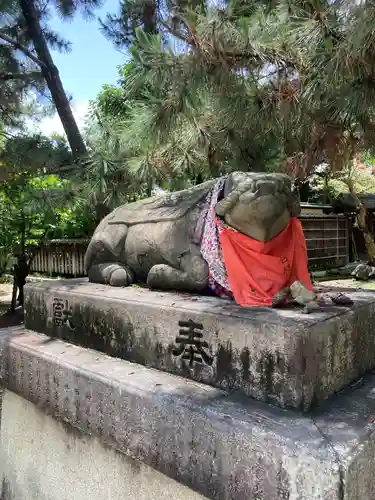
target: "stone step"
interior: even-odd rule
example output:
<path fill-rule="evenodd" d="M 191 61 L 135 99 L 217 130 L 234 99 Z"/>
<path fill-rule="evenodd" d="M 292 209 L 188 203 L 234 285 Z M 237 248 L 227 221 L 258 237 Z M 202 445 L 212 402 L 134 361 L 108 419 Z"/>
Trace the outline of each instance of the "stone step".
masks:
<path fill-rule="evenodd" d="M 347 385 L 375 366 L 375 293 L 367 291 L 348 293 L 355 303 L 351 308 L 328 306 L 322 311 L 307 315 L 298 310 L 252 309 L 241 308 L 224 299 L 171 293 L 160 293 L 137 287 L 119 289 L 90 283 L 86 279 L 30 283 L 25 288 L 25 324 L 27 328 L 104 352 L 110 355 L 183 376 L 229 391 L 237 391 L 247 396 L 282 407 L 289 407 L 307 411 Z"/>
<path fill-rule="evenodd" d="M 251 399 L 230 395 L 222 390 L 137 364 L 109 357 L 101 353 L 19 328 L 0 330 L 0 375 L 3 386 L 74 428 L 94 436 L 127 456 L 144 463 L 213 500 L 241 500 L 245 499 L 280 500 L 370 500 L 375 498 L 375 477 L 372 470 L 375 457 L 375 377 L 369 377 L 361 386 L 333 398 L 313 415 L 307 416 L 295 411 L 279 409 Z"/>

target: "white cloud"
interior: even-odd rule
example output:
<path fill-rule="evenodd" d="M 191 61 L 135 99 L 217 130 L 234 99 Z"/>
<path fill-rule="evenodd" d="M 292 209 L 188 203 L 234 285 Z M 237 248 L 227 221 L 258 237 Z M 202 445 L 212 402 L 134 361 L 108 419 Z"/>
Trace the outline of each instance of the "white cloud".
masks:
<path fill-rule="evenodd" d="M 46 117 L 37 123 L 33 122 L 29 124 L 30 131 L 31 130 L 37 131 L 48 137 L 55 134 L 65 135 L 64 130 L 59 117 L 56 112 L 54 115 Z M 73 114 L 80 130 L 82 131 L 87 113 L 89 108 L 89 101 L 86 100 L 84 101 L 73 102 L 72 107 Z"/>

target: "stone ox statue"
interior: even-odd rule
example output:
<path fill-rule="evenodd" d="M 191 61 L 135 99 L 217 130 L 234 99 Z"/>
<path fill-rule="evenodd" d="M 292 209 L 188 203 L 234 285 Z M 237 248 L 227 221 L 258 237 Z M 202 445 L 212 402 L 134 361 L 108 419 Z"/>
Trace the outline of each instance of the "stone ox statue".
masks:
<path fill-rule="evenodd" d="M 253 239 L 262 242 L 270 241 L 287 227 L 291 219 L 300 213 L 299 203 L 292 189 L 289 177 L 282 174 L 271 174 L 235 172 L 227 176 L 178 192 L 168 193 L 121 206 L 105 217 L 98 226 L 89 245 L 85 258 L 85 267 L 90 281 L 118 287 L 128 286 L 136 282 L 146 283 L 152 289 L 173 290 L 200 293 L 208 289 L 213 275 L 217 284 L 223 286 L 221 276 L 225 275 L 220 248 L 211 243 L 214 236 L 213 222 L 216 217 L 224 224 Z"/>

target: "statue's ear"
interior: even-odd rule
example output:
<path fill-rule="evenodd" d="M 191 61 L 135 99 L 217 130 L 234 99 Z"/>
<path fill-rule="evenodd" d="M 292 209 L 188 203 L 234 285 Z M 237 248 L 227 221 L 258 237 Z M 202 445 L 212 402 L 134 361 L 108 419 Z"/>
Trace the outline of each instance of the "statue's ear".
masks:
<path fill-rule="evenodd" d="M 234 173 L 230 173 L 225 180 L 223 192 L 223 199 L 225 199 L 232 191 L 234 184 Z"/>
<path fill-rule="evenodd" d="M 296 193 L 292 192 L 288 204 L 288 209 L 291 217 L 294 218 L 299 217 L 301 210 L 300 202 L 299 198 Z"/>
<path fill-rule="evenodd" d="M 220 217 L 223 217 L 227 211 L 229 207 L 228 202 L 228 197 L 231 193 L 233 189 L 234 183 L 235 185 L 234 178 L 234 173 L 230 173 L 227 177 L 224 182 L 223 191 L 223 196 L 221 200 L 216 204 L 215 209 L 216 214 Z"/>

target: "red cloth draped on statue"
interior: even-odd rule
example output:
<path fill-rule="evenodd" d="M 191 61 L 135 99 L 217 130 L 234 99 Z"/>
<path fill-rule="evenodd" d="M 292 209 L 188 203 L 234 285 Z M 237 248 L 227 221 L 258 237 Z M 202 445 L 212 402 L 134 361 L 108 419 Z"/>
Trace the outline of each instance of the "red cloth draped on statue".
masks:
<path fill-rule="evenodd" d="M 299 219 L 293 218 L 282 232 L 270 241 L 265 243 L 257 241 L 241 233 L 221 225 L 219 221 L 217 222 L 220 226 L 220 239 L 225 265 L 235 301 L 242 306 L 271 306 L 273 296 L 283 288 L 298 280 L 312 291 L 312 286 L 308 270 L 308 262 L 306 245 L 302 227 Z"/>

